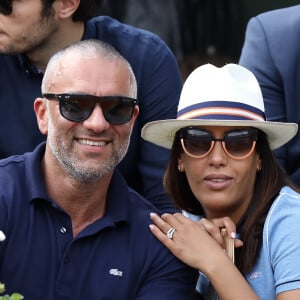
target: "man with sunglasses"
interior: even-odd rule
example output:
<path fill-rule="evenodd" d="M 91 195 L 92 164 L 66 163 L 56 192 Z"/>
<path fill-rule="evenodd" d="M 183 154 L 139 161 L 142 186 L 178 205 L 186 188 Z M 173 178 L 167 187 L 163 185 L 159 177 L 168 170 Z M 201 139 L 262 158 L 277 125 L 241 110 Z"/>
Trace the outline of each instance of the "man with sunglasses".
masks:
<path fill-rule="evenodd" d="M 7 292 L 19 292 L 27 299 L 35 300 L 84 299 L 96 300 L 101 299 L 169 299 L 182 300 L 192 293 L 196 273 L 174 257 L 149 231 L 149 214 L 157 209 L 141 196 L 128 187 L 116 166 L 126 154 L 133 126 L 139 111 L 136 100 L 137 88 L 134 74 L 128 62 L 111 46 L 97 40 L 86 40 L 71 45 L 58 52 L 50 59 L 42 83 L 42 96 L 35 99 L 34 107 L 40 131 L 47 136 L 46 143 L 42 142 L 33 152 L 4 159 L 0 163 L 0 227 L 7 239 L 0 244 L 0 279 L 5 283 Z"/>
<path fill-rule="evenodd" d="M 174 207 L 166 195 L 162 186 L 162 177 L 168 157 L 168 151 L 144 141 L 140 137 L 141 127 L 147 122 L 176 116 L 176 112 L 181 85 L 181 79 L 177 63 L 174 56 L 166 45 L 156 35 L 120 23 L 110 17 L 102 16 L 91 18 L 100 14 L 101 0 L 2 0 L 0 4 L 0 104 L 2 108 L 0 112 L 0 158 L 33 150 L 35 146 L 44 140 L 36 125 L 33 109 L 33 99 L 41 95 L 40 87 L 44 71 L 49 58 L 55 52 L 76 41 L 90 39 L 97 39 L 102 40 L 114 46 L 130 63 L 136 76 L 138 87 L 138 94 L 137 99 L 140 111 L 137 121 L 133 129 L 128 153 L 118 167 L 130 186 L 142 194 L 156 206 L 164 211 L 173 211 Z"/>

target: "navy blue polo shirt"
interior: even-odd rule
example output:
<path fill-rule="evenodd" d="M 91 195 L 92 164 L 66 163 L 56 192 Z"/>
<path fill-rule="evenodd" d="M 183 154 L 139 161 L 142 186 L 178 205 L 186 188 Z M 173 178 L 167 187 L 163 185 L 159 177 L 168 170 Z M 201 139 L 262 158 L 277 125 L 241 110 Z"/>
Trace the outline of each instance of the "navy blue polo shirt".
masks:
<path fill-rule="evenodd" d="M 145 141 L 140 137 L 142 126 L 151 121 L 176 118 L 178 101 L 182 85 L 178 64 L 174 56 L 164 42 L 152 33 L 123 24 L 109 17 L 101 16 L 90 20 L 85 25 L 85 31 L 82 39 L 100 39 L 114 46 L 130 63 L 136 76 L 138 87 L 138 103 L 140 112 L 133 130 L 128 153 L 120 164 L 119 169 L 129 185 L 148 199 L 157 207 L 164 211 L 174 211 L 174 205 L 165 194 L 162 184 L 162 179 L 169 155 L 169 151 Z M 6 157 L 13 154 L 22 154 L 27 151 L 31 151 L 45 138 L 39 131 L 33 109 L 33 100 L 41 94 L 41 82 L 43 75 L 28 61 L 24 55 L 14 56 L 0 55 L 0 158 Z"/>
<path fill-rule="evenodd" d="M 152 299 L 187 299 L 194 288 L 197 273 L 180 262 L 153 236 L 148 227 L 150 223 L 149 213 L 156 210 L 148 201 L 128 187 L 118 171 L 114 173 L 108 192 L 106 212 L 104 217 L 87 226 L 77 237 L 73 238 L 70 218 L 47 194 L 41 169 L 41 161 L 46 145 L 42 144 L 33 152 L 0 160 L 0 229 L 6 234 L 6 240 L 0 243 L 0 281 L 6 283 L 7 293 L 18 292 L 30 300 L 46 300 L 87 299 L 91 300 L 108 299 Z"/>

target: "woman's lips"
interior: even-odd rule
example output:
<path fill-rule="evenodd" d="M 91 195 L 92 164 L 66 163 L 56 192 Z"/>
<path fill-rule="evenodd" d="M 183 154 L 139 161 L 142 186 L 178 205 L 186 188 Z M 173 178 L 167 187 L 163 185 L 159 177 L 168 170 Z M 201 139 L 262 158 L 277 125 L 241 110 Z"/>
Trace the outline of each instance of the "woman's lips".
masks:
<path fill-rule="evenodd" d="M 231 184 L 233 178 L 229 176 L 221 174 L 211 174 L 213 175 L 209 175 L 204 178 L 204 181 L 211 189 L 218 190 L 226 188 L 229 184 Z"/>

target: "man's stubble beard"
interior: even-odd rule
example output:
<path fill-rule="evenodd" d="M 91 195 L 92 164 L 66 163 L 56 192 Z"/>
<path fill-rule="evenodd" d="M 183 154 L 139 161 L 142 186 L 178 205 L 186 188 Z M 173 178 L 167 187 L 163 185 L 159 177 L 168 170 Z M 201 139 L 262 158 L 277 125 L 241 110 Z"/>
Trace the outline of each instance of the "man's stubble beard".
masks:
<path fill-rule="evenodd" d="M 67 148 L 63 141 L 59 136 L 55 134 L 55 131 L 51 121 L 50 120 L 50 113 L 48 116 L 49 123 L 48 130 L 48 140 L 51 152 L 57 160 L 66 173 L 75 181 L 81 183 L 93 182 L 98 180 L 112 173 L 116 167 L 124 157 L 127 153 L 130 141 L 130 135 L 126 140 L 124 139 L 121 144 L 117 147 L 113 147 L 112 152 L 111 159 L 103 162 L 93 169 L 84 167 L 84 164 L 81 164 L 79 160 L 76 160 L 72 154 Z"/>

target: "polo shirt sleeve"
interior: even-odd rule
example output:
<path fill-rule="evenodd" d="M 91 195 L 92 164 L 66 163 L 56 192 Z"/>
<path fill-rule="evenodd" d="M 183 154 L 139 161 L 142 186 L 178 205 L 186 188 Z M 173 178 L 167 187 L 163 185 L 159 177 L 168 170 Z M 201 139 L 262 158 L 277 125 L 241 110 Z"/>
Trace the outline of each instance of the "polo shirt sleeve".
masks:
<path fill-rule="evenodd" d="M 195 289 L 198 274 L 197 270 L 191 268 L 185 265 L 166 251 L 165 255 L 161 255 L 156 261 L 145 281 L 142 285 L 136 296 L 135 300 L 151 300 L 155 299 L 164 300 L 164 299 L 181 300 L 191 299 Z"/>

